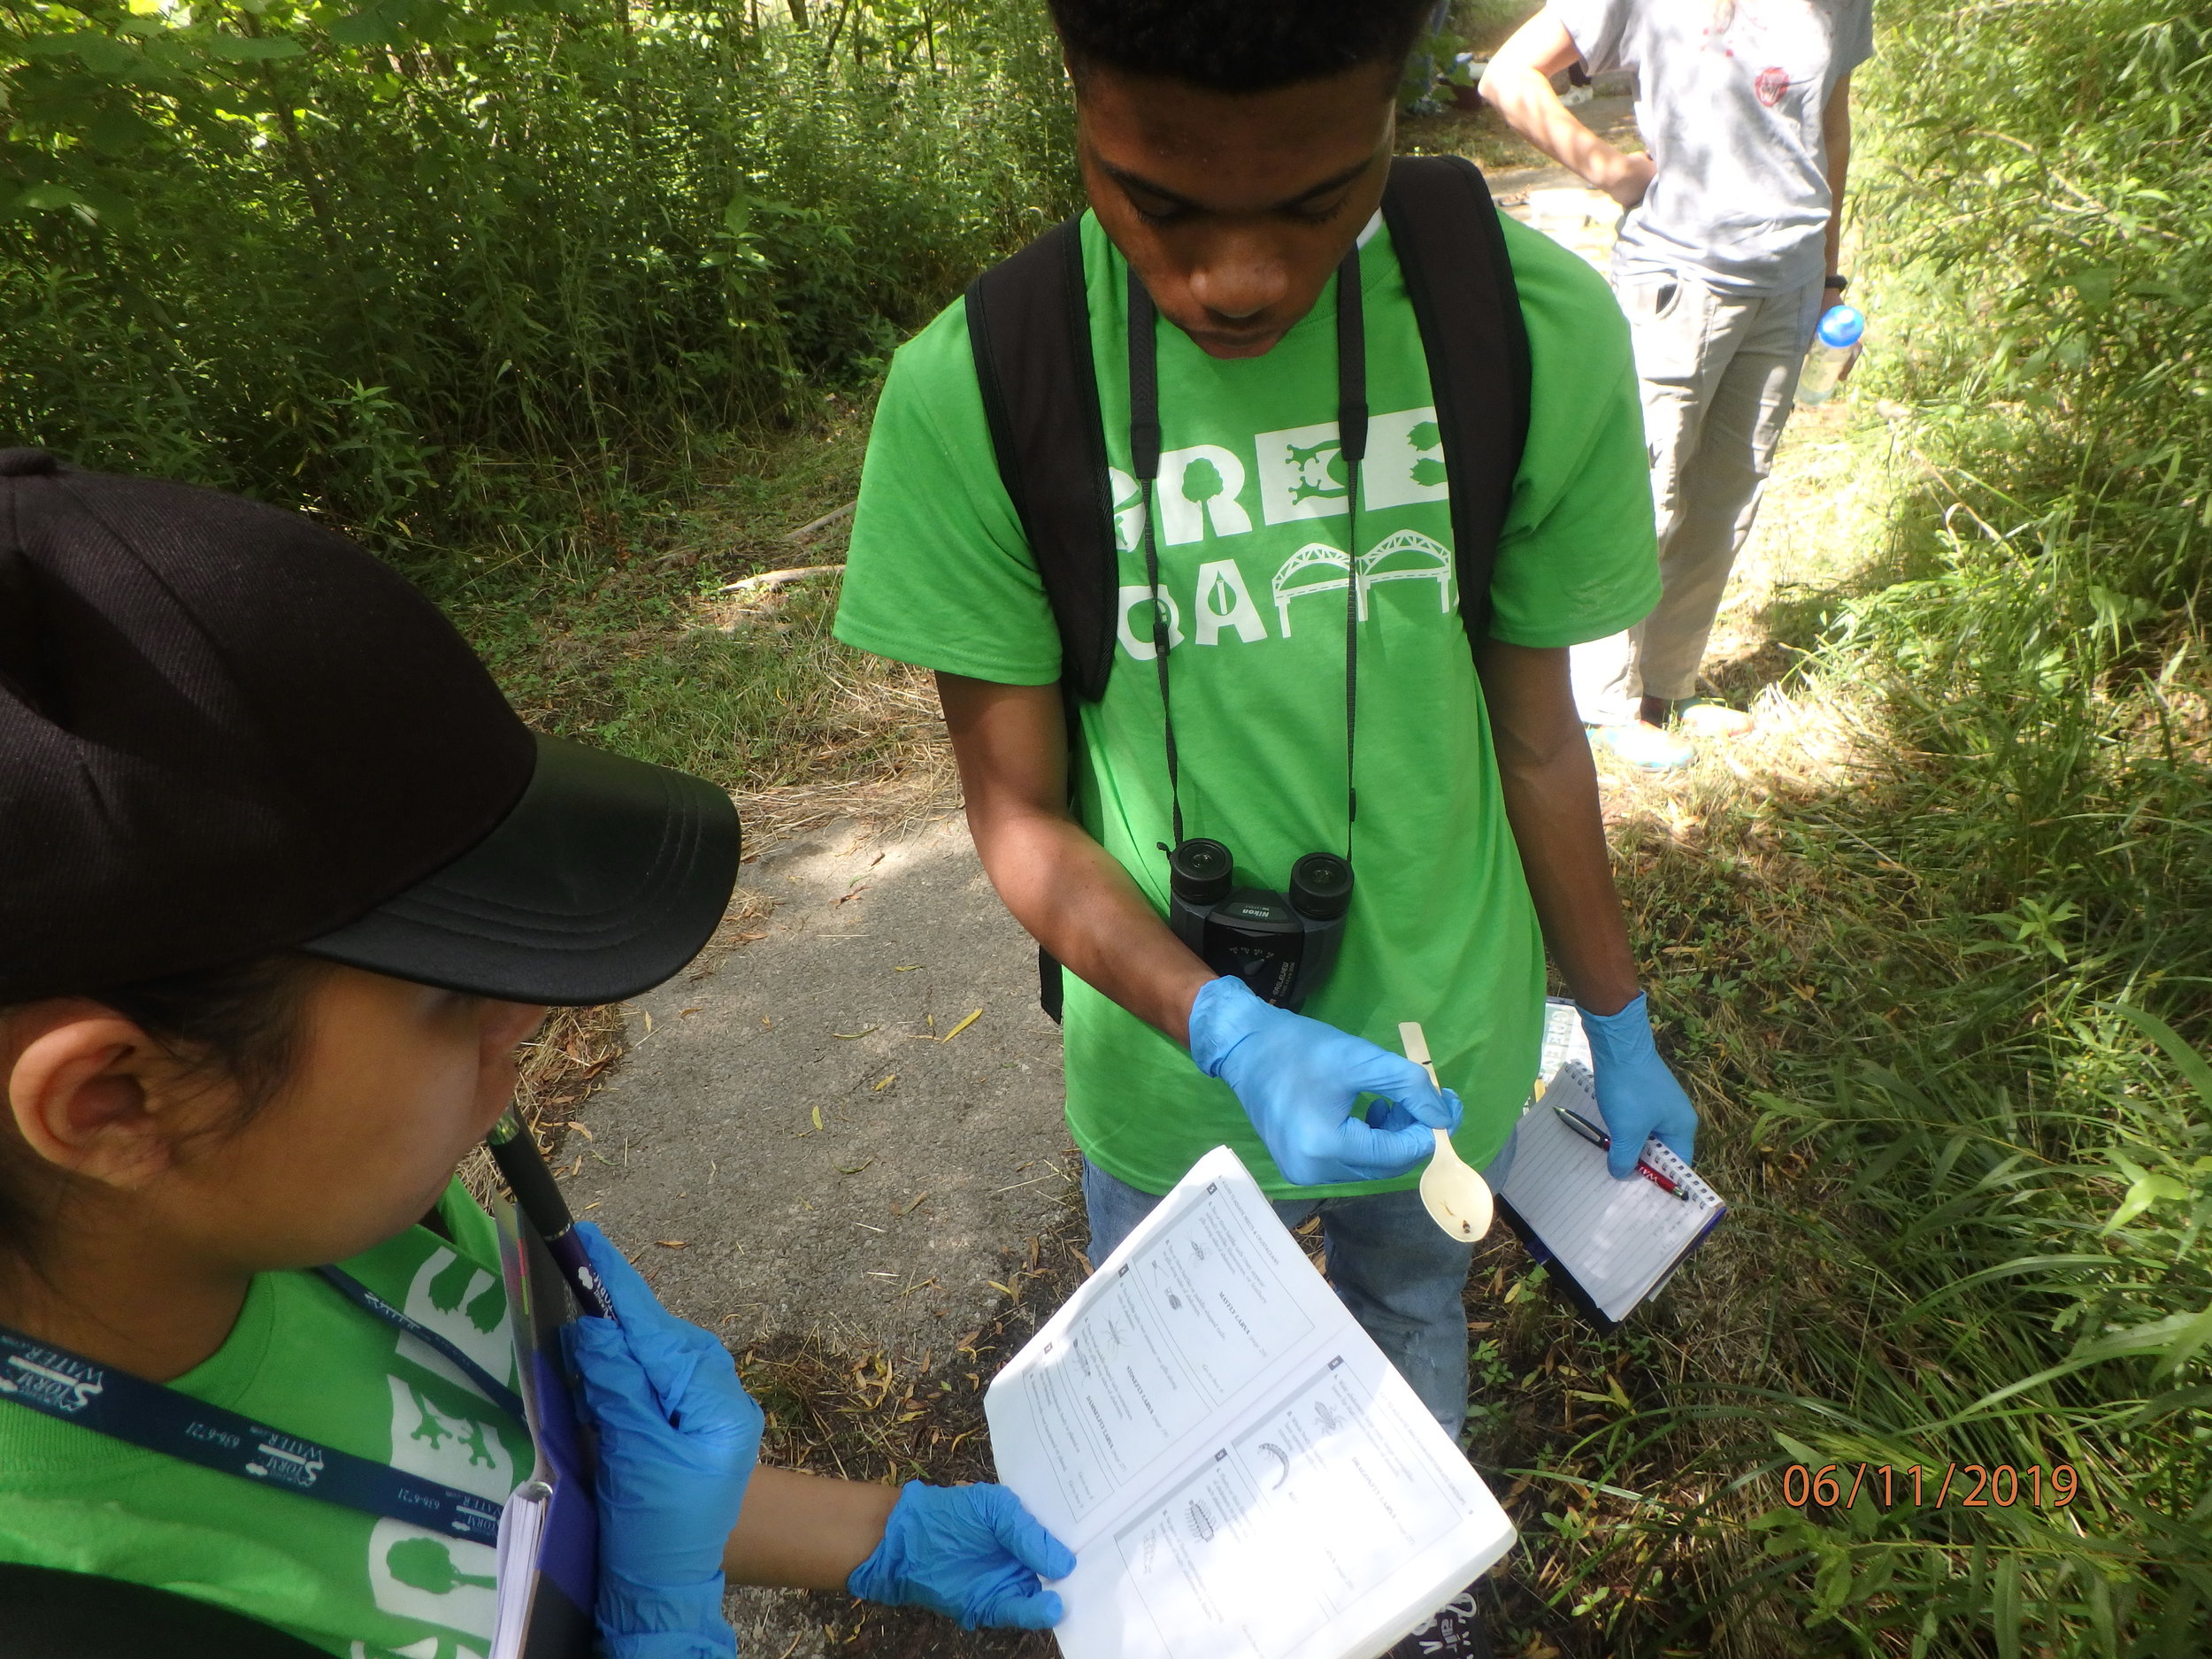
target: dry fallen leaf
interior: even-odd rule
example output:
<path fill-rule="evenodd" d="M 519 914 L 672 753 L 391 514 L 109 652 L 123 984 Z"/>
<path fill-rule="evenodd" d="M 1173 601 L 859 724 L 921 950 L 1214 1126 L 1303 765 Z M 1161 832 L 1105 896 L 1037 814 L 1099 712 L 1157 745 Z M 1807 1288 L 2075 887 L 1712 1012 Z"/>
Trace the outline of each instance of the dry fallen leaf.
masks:
<path fill-rule="evenodd" d="M 887 1075 L 872 1087 L 873 1092 L 879 1092 L 895 1080 L 897 1073 L 894 1072 Z"/>
<path fill-rule="evenodd" d="M 961 1020 L 949 1031 L 946 1033 L 941 1041 L 948 1043 L 956 1037 L 979 1018 L 984 1011 L 983 1008 L 979 1008 Z"/>
<path fill-rule="evenodd" d="M 818 1106 L 811 1109 L 811 1120 L 814 1127 L 817 1131 L 823 1129 L 824 1125 L 819 1108 Z"/>
<path fill-rule="evenodd" d="M 838 1040 L 857 1040 L 873 1033 L 880 1027 L 875 1025 L 872 1025 L 858 1032 L 849 1033 L 830 1033 Z"/>
<path fill-rule="evenodd" d="M 655 1243 L 661 1248 L 675 1249 L 688 1248 L 687 1240 L 656 1240 Z"/>

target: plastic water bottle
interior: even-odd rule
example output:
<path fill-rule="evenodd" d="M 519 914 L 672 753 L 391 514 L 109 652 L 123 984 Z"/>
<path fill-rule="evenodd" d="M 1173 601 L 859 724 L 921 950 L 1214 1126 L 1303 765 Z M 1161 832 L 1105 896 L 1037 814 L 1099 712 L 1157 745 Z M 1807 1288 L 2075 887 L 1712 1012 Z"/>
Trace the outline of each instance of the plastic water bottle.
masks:
<path fill-rule="evenodd" d="M 1851 305 L 1839 303 L 1830 308 L 1819 319 L 1815 339 L 1804 359 L 1795 396 L 1797 403 L 1816 406 L 1830 400 L 1847 369 L 1858 354 L 1866 323 L 1864 314 Z"/>

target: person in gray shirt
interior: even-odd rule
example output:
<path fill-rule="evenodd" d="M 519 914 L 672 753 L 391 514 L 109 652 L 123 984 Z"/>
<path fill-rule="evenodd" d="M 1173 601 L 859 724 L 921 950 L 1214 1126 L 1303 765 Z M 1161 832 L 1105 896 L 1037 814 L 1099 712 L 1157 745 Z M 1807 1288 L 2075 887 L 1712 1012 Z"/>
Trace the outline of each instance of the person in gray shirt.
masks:
<path fill-rule="evenodd" d="M 1650 617 L 1630 632 L 1575 649 L 1575 691 L 1585 719 L 1621 758 L 1655 770 L 1686 765 L 1694 750 L 1670 719 L 1694 694 L 1699 666 L 1736 555 L 1747 537 L 1816 319 L 1847 284 L 1839 272 L 1839 234 L 1849 150 L 1848 88 L 1852 70 L 1871 54 L 1871 0 L 1551 0 L 1491 60 L 1479 90 L 1517 131 L 1626 209 L 1613 257 L 1612 283 L 1630 322 L 1641 388 L 1660 541 L 1663 595 Z M 1549 76 L 1579 60 L 1592 72 L 1637 71 L 1636 119 L 1649 154 L 1628 156 L 1581 125 L 1554 92 Z M 1685 726 L 1713 733 L 1745 729 L 1746 716 L 1701 703 L 1686 710 Z"/>

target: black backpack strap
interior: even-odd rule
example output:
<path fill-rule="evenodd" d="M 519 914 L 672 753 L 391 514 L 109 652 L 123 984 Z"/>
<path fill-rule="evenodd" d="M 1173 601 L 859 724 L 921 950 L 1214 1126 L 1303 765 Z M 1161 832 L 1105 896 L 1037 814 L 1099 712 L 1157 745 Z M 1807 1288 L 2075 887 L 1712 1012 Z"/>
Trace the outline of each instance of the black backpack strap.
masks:
<path fill-rule="evenodd" d="M 1001 476 L 1025 531 L 1060 634 L 1071 767 L 1077 738 L 1077 701 L 1102 698 L 1112 664 L 1118 562 L 1106 451 L 1092 349 L 1079 218 L 1064 221 L 1025 250 L 977 278 L 965 291 L 965 311 L 974 365 Z M 1040 948 L 1040 1005 L 1056 1021 L 1061 1018 L 1064 987 L 1062 964 Z"/>
<path fill-rule="evenodd" d="M 1478 649 L 1487 635 L 1497 548 L 1528 434 L 1531 372 L 1527 335 L 1499 216 L 1479 168 L 1462 157 L 1398 157 L 1393 165 L 1382 207 L 1424 341 L 1448 473 L 1461 613 L 1472 646 Z"/>
<path fill-rule="evenodd" d="M 1079 219 L 1065 221 L 1017 255 L 980 275 L 966 288 L 965 308 L 974 362 L 1000 472 L 1027 538 L 1062 637 L 1064 682 L 1074 695 L 1093 702 L 1102 696 L 1113 657 L 1118 567 L 1113 511 L 1086 296 Z"/>
<path fill-rule="evenodd" d="M 321 1650 L 283 1632 L 209 1602 L 131 1582 L 16 1563 L 0 1563 L 0 1655 L 8 1659 L 327 1659 Z"/>

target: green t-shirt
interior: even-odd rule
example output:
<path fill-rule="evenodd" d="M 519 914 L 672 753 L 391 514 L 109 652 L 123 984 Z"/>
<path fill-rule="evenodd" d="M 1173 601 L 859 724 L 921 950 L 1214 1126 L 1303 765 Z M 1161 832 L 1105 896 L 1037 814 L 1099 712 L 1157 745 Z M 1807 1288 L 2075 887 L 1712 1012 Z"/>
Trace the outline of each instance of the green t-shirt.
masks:
<path fill-rule="evenodd" d="M 494 1548 L 196 1466 L 0 1401 L 0 1560 L 132 1580 L 219 1604 L 351 1659 L 457 1659 L 488 1652 L 495 1609 Z M 296 1271 L 257 1276 L 231 1335 L 213 1356 L 170 1386 L 265 1424 L 502 1502 L 532 1469 L 527 1430 L 489 1402 L 449 1359 L 357 1307 L 314 1273 Z M 457 1183 L 440 1204 L 453 1245 L 419 1226 L 343 1264 L 348 1272 L 512 1386 L 515 1367 L 494 1227 Z"/>
<path fill-rule="evenodd" d="M 1360 631 L 1356 892 L 1338 966 L 1303 1012 L 1395 1050 L 1399 1021 L 1422 1021 L 1442 1079 L 1466 1101 L 1458 1149 L 1479 1165 L 1501 1147 L 1537 1072 L 1543 984 L 1542 943 L 1502 803 L 1483 701 L 1457 606 L 1447 486 L 1424 349 L 1386 230 L 1375 229 L 1362 252 L 1371 422 L 1357 529 L 1365 619 Z M 1303 853 L 1345 849 L 1346 475 L 1335 449 L 1334 280 L 1310 314 L 1263 357 L 1217 361 L 1164 319 L 1157 326 L 1163 453 L 1158 482 L 1158 554 L 1172 618 L 1170 657 L 1186 833 L 1219 839 L 1235 854 L 1240 881 L 1280 890 Z M 884 389 L 867 456 L 835 632 L 849 645 L 940 671 L 1006 684 L 1049 685 L 1061 674 L 1059 639 L 1025 534 L 998 474 L 961 306 L 955 304 L 899 351 Z M 1498 552 L 1492 635 L 1525 647 L 1561 647 L 1609 635 L 1640 620 L 1659 595 L 1646 449 L 1625 323 L 1603 281 L 1573 254 L 1508 220 L 1505 230 L 1532 348 L 1532 392 L 1529 435 Z M 1142 552 L 1143 498 L 1128 473 L 1125 264 L 1090 215 L 1083 227 L 1088 304 L 1121 544 L 1118 646 L 1104 699 L 1084 706 L 1076 795 L 1081 819 L 1165 914 L 1170 802 Z M 1295 1190 L 1284 1182 L 1228 1087 L 1199 1073 L 1183 1049 L 1070 974 L 1064 1014 L 1068 1120 L 1085 1156 L 1138 1188 L 1164 1192 L 1212 1145 L 1232 1145 L 1272 1194 L 1369 1192 L 1412 1181 Z"/>

